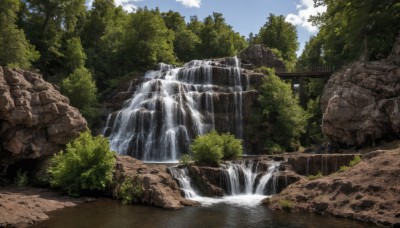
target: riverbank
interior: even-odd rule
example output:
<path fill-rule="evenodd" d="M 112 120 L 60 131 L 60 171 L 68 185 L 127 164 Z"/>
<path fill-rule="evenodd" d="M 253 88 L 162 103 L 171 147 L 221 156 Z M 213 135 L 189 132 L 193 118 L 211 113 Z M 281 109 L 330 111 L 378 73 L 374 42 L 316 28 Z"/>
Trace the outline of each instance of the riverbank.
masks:
<path fill-rule="evenodd" d="M 58 193 L 48 189 L 29 187 L 17 187 L 9 186 L 7 187 L 0 187 L 0 227 L 23 227 L 44 221 L 49 219 L 48 213 L 57 210 L 69 207 L 73 207 L 86 201 L 88 199 L 80 198 L 74 198 L 63 196 Z"/>
<path fill-rule="evenodd" d="M 269 199 L 264 201 L 270 208 L 294 211 L 300 211 L 313 212 L 321 214 L 326 214 L 368 222 L 379 224 L 395 226 L 400 226 L 400 163 L 399 159 L 400 153 L 400 149 L 394 149 L 390 150 L 378 150 L 363 155 L 360 163 L 351 167 L 344 171 L 339 171 L 328 176 L 324 176 L 315 180 L 310 180 L 304 179 L 291 185 L 279 194 Z"/>

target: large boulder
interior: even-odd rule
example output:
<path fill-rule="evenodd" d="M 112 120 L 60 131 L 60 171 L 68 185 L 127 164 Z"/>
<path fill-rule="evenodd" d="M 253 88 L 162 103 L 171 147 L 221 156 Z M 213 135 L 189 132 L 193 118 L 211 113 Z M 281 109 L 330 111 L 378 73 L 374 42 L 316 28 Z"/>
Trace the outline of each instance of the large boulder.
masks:
<path fill-rule="evenodd" d="M 167 209 L 178 209 L 184 206 L 192 206 L 197 204 L 196 202 L 186 199 L 181 195 L 181 191 L 178 184 L 176 182 L 168 172 L 166 166 L 162 165 L 158 165 L 146 164 L 138 160 L 128 156 L 117 156 L 116 163 L 116 169 L 114 175 L 115 182 L 114 190 L 114 194 L 117 198 L 123 182 L 128 179 L 138 181 L 138 182 L 143 193 L 142 197 L 139 199 L 139 203 L 151 205 Z"/>
<path fill-rule="evenodd" d="M 375 143 L 376 140 L 390 138 L 398 138 L 400 134 L 400 69 L 399 64 L 400 42 L 398 38 L 389 59 L 383 61 L 367 62 L 356 62 L 343 68 L 332 76 L 326 85 L 324 91 L 321 101 L 323 113 L 323 119 L 322 126 L 324 134 L 335 144 L 341 146 L 356 146 Z"/>
<path fill-rule="evenodd" d="M 64 96 L 50 83 L 43 80 L 41 75 L 26 71 L 13 69 L 5 67 L 0 67 L 0 165 L 0 175 L 6 173 L 9 166 L 23 160 L 39 160 L 46 158 L 63 149 L 68 142 L 78 136 L 79 133 L 87 129 L 87 124 L 85 120 L 77 109 L 69 105 L 69 100 Z"/>
<path fill-rule="evenodd" d="M 256 45 L 251 45 L 240 53 L 238 56 L 241 60 L 243 65 L 250 64 L 254 65 L 256 67 L 260 67 L 265 66 L 269 68 L 283 68 L 285 67 L 285 63 L 276 56 L 271 49 L 267 48 L 261 44 L 254 44 Z"/>

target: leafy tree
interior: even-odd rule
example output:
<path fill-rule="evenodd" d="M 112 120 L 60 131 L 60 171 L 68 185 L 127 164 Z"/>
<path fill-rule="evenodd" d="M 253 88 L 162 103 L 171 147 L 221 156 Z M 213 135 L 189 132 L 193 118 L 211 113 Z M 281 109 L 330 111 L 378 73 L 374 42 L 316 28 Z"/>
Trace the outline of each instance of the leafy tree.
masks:
<path fill-rule="evenodd" d="M 260 88 L 260 94 L 258 101 L 262 109 L 263 118 L 264 122 L 269 122 L 272 128 L 266 131 L 273 132 L 266 143 L 267 147 L 276 147 L 276 143 L 287 150 L 296 150 L 300 145 L 299 139 L 301 135 L 305 133 L 305 129 L 307 122 L 307 115 L 303 109 L 298 105 L 298 99 L 293 96 L 290 84 L 286 83 L 276 76 L 271 69 L 268 76 L 264 77 L 263 82 Z"/>
<path fill-rule="evenodd" d="M 61 89 L 63 93 L 70 99 L 72 105 L 80 110 L 85 117 L 89 120 L 95 117 L 96 113 L 94 108 L 93 108 L 96 103 L 96 97 L 97 89 L 94 81 L 90 72 L 85 68 L 77 68 L 66 78 L 62 81 L 61 85 Z"/>
<path fill-rule="evenodd" d="M 356 59 L 367 60 L 377 60 L 386 57 L 389 53 L 400 28 L 399 19 L 400 21 L 400 2 L 393 0 L 382 1 L 378 0 L 370 0 L 366 1 L 362 0 L 336 1 L 332 0 L 313 0 L 317 6 L 322 5 L 328 6 L 325 13 L 312 17 L 311 20 L 314 24 L 320 27 L 318 38 L 322 40 L 325 60 L 331 64 L 342 65 Z"/>
<path fill-rule="evenodd" d="M 62 151 L 54 155 L 48 168 L 48 172 L 50 175 L 50 183 L 52 187 L 59 188 L 72 196 L 78 196 L 85 190 L 96 190 L 103 191 L 112 180 L 112 174 L 115 164 L 114 152 L 110 150 L 108 139 L 100 135 L 93 138 L 88 130 L 87 132 L 81 133 L 78 138 L 67 144 L 65 152 Z"/>
<path fill-rule="evenodd" d="M 297 32 L 296 27 L 292 24 L 285 21 L 285 17 L 283 15 L 277 16 L 273 14 L 269 15 L 268 20 L 260 30 L 258 35 L 256 35 L 253 42 L 263 44 L 270 48 L 275 48 L 279 50 L 282 54 L 283 59 L 286 61 L 288 67 L 294 67 L 297 58 L 296 51 L 298 50 L 299 44 L 297 41 Z"/>
<path fill-rule="evenodd" d="M 68 68 L 68 70 L 72 72 L 75 69 L 84 67 L 85 62 L 86 58 L 87 58 L 82 46 L 81 43 L 80 39 L 77 37 L 73 37 L 67 41 L 67 45 L 65 53 L 65 57 L 66 61 L 65 64 Z"/>
<path fill-rule="evenodd" d="M 196 162 L 200 163 L 209 164 L 217 164 L 220 162 L 223 157 L 223 141 L 216 131 L 211 131 L 210 133 L 203 135 L 201 135 L 197 136 L 193 143 L 190 146 L 191 149 L 193 153 L 193 158 Z"/>
<path fill-rule="evenodd" d="M 20 9 L 20 0 L 3 0 L 0 5 L 0 65 L 7 66 L 13 66 L 23 68 L 25 69 L 30 68 L 32 62 L 38 59 L 39 54 L 26 38 L 23 30 L 17 28 L 16 23 L 17 17 L 17 13 Z"/>

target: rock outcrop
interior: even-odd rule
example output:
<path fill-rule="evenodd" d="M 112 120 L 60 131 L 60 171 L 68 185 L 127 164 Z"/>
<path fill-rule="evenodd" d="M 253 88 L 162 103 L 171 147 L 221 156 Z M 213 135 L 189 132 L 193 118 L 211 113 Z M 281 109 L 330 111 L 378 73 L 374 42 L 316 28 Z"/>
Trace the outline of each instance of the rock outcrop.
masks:
<path fill-rule="evenodd" d="M 261 44 L 254 44 L 256 45 L 251 45 L 240 53 L 238 56 L 242 61 L 243 66 L 247 68 L 251 69 L 254 67 L 250 67 L 246 65 L 249 64 L 255 67 L 260 67 L 265 66 L 269 68 L 283 68 L 285 67 L 285 63 L 276 56 L 271 49 L 265 47 Z"/>
<path fill-rule="evenodd" d="M 336 173 L 319 179 L 310 181 L 305 179 L 291 185 L 278 195 L 274 196 L 269 200 L 264 202 L 274 209 L 285 209 L 285 204 L 291 204 L 293 211 L 306 211 L 327 214 L 369 222 L 387 225 L 400 226 L 400 164 L 399 159 L 400 153 L 400 149 L 371 152 L 363 156 L 363 161 L 343 172 Z"/>
<path fill-rule="evenodd" d="M 117 156 L 116 165 L 116 170 L 114 176 L 116 185 L 114 187 L 114 194 L 116 197 L 122 184 L 126 179 L 137 180 L 143 193 L 139 200 L 140 203 L 151 205 L 167 209 L 178 209 L 184 206 L 191 206 L 196 205 L 196 202 L 186 199 L 181 196 L 181 192 L 179 186 L 167 171 L 167 167 L 163 165 L 156 165 L 146 164 L 134 158 L 126 156 Z"/>
<path fill-rule="evenodd" d="M 64 96 L 50 83 L 43 80 L 41 75 L 26 71 L 13 69 L 5 67 L 0 67 L 0 143 L 0 175 L 6 173 L 9 166 L 24 159 L 41 159 L 49 156 L 59 151 L 72 139 L 78 136 L 79 133 L 87 129 L 87 124 L 85 120 L 77 109 L 69 105 L 69 100 Z"/>
<path fill-rule="evenodd" d="M 330 140 L 334 144 L 340 146 L 358 146 L 368 144 L 374 144 L 376 140 L 391 138 L 398 138 L 400 134 L 400 67 L 399 63 L 400 43 L 399 38 L 394 48 L 389 60 L 370 62 L 356 62 L 343 68 L 332 76 L 325 87 L 321 102 L 323 113 L 323 117 L 322 128 L 324 133 Z"/>

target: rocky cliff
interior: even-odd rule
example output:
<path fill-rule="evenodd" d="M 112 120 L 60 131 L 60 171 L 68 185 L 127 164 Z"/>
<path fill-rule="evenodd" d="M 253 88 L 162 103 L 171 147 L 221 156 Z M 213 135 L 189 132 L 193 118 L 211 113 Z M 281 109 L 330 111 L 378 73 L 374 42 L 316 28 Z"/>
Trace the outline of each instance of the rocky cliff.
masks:
<path fill-rule="evenodd" d="M 85 120 L 77 109 L 69 105 L 69 100 L 58 91 L 55 86 L 43 80 L 41 75 L 26 71 L 13 69 L 5 67 L 0 67 L 0 165 L 0 176 L 6 174 L 9 167 L 17 163 L 26 161 L 39 160 L 49 156 L 59 151 L 72 139 L 76 137 L 79 133 L 87 129 L 87 124 Z M 33 162 L 28 162 L 23 165 L 28 166 L 33 164 Z"/>
<path fill-rule="evenodd" d="M 280 59 L 276 56 L 272 50 L 266 47 L 261 44 L 254 44 L 256 45 L 251 45 L 240 53 L 238 56 L 242 61 L 243 66 L 247 68 L 252 69 L 255 67 L 260 67 L 264 66 L 270 68 L 283 68 L 285 67 L 285 63 Z"/>
<path fill-rule="evenodd" d="M 400 134 L 400 67 L 399 63 L 400 53 L 400 37 L 399 37 L 388 60 L 383 61 L 369 62 L 356 62 L 343 68 L 332 76 L 326 85 L 324 91 L 321 101 L 323 113 L 323 119 L 322 126 L 324 134 L 335 144 L 339 146 L 356 146 L 368 144 L 374 144 L 376 140 L 398 138 Z"/>

